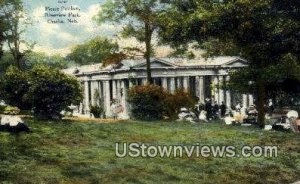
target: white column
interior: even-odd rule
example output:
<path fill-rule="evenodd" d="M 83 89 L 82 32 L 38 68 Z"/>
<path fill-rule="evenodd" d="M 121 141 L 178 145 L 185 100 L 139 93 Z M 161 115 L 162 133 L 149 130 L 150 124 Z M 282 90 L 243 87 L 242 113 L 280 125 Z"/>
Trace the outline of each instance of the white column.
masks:
<path fill-rule="evenodd" d="M 182 88 L 181 77 L 178 77 L 177 80 L 177 87 L 178 89 Z"/>
<path fill-rule="evenodd" d="M 224 90 L 222 88 L 224 84 L 224 80 L 223 76 L 219 76 L 219 104 L 222 104 L 220 103 L 225 102 L 225 97 Z"/>
<path fill-rule="evenodd" d="M 200 102 L 200 78 L 201 77 L 197 76 L 195 78 L 195 94 L 199 99 Z"/>
<path fill-rule="evenodd" d="M 110 116 L 111 114 L 111 106 L 110 102 L 111 104 L 110 95 L 110 82 L 108 81 L 104 81 L 104 106 L 106 116 Z"/>
<path fill-rule="evenodd" d="M 205 89 L 204 78 L 205 77 L 201 76 L 199 77 L 198 78 L 198 89 L 199 93 L 198 96 L 199 94 L 199 99 L 200 103 L 204 103 L 205 101 Z"/>
<path fill-rule="evenodd" d="M 79 110 L 78 108 L 78 113 L 81 114 L 83 113 L 83 103 L 80 103 L 79 108 L 78 106 Z"/>
<path fill-rule="evenodd" d="M 250 94 L 248 97 L 249 97 L 249 106 L 254 104 L 254 100 L 253 95 Z"/>
<path fill-rule="evenodd" d="M 112 95 L 113 99 L 116 99 L 117 97 L 117 82 L 118 81 L 114 80 L 112 82 Z"/>
<path fill-rule="evenodd" d="M 168 91 L 167 78 L 162 78 L 162 87 L 166 90 Z"/>
<path fill-rule="evenodd" d="M 129 79 L 129 88 L 133 87 L 133 83 L 132 79 Z"/>
<path fill-rule="evenodd" d="M 95 91 L 94 91 L 95 93 L 97 90 L 97 95 L 99 96 L 95 96 L 95 105 L 99 104 L 99 100 L 101 99 L 101 88 L 100 84 L 101 86 L 100 81 L 95 81 Z"/>
<path fill-rule="evenodd" d="M 157 78 L 152 78 L 153 84 L 156 85 L 157 85 Z"/>
<path fill-rule="evenodd" d="M 117 87 L 117 91 L 116 89 L 117 94 L 117 98 L 120 103 L 121 99 L 121 80 L 117 80 L 117 86 L 116 84 Z"/>
<path fill-rule="evenodd" d="M 103 97 L 102 84 L 102 82 L 100 81 L 98 81 L 98 84 L 99 96 L 101 100 Z M 101 105 L 99 101 L 96 103 L 99 105 Z"/>
<path fill-rule="evenodd" d="M 147 85 L 147 78 L 143 78 L 142 81 L 142 85 Z"/>
<path fill-rule="evenodd" d="M 247 108 L 248 107 L 247 100 L 247 95 L 245 94 L 241 95 L 243 96 L 242 105 L 243 103 L 243 108 Z"/>
<path fill-rule="evenodd" d="M 226 105 L 228 109 L 231 109 L 231 94 L 229 90 L 227 88 L 226 93 Z M 226 82 L 229 82 L 230 78 L 228 75 L 226 78 Z"/>
<path fill-rule="evenodd" d="M 89 114 L 90 111 L 89 106 L 90 106 L 89 99 L 89 83 L 88 81 L 84 81 L 84 96 L 85 104 L 85 108 L 84 110 L 86 114 Z"/>
<path fill-rule="evenodd" d="M 213 79 L 213 83 L 214 89 L 213 87 L 214 97 L 214 101 L 216 101 L 219 105 L 219 91 L 218 87 L 219 81 L 217 76 L 214 76 Z"/>
<path fill-rule="evenodd" d="M 183 86 L 184 90 L 188 91 L 189 89 L 188 90 L 189 86 L 189 77 L 184 77 L 183 80 Z"/>
<path fill-rule="evenodd" d="M 126 88 L 126 84 L 124 80 L 121 81 L 122 96 L 121 100 L 121 104 L 124 110 L 122 114 L 123 114 L 123 117 L 121 118 L 128 119 L 129 117 L 128 110 L 129 106 L 128 108 L 127 97 L 128 95 L 127 94 L 128 90 L 127 92 L 128 89 Z"/>
<path fill-rule="evenodd" d="M 97 81 L 91 81 L 91 105 L 96 105 L 96 102 L 95 97 L 96 99 L 95 93 L 98 88 L 98 86 Z"/>
<path fill-rule="evenodd" d="M 175 78 L 173 77 L 171 78 L 170 79 L 170 91 L 171 93 L 175 92 L 175 87 L 176 89 L 175 82 Z"/>

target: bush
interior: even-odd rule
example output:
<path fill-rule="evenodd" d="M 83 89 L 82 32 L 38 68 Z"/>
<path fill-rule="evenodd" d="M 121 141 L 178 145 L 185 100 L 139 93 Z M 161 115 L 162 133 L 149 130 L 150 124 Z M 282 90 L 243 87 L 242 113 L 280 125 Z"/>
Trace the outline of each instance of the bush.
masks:
<path fill-rule="evenodd" d="M 189 109 L 195 106 L 196 102 L 192 97 L 190 93 L 187 92 L 183 89 L 178 89 L 172 94 L 168 94 L 165 100 L 165 111 L 167 116 L 173 119 L 173 118 L 177 118 L 177 116 L 180 110 L 180 108 L 184 107 Z"/>
<path fill-rule="evenodd" d="M 90 111 L 94 116 L 96 118 L 100 118 L 103 112 L 103 108 L 97 105 L 96 106 L 92 106 L 90 107 Z"/>
<path fill-rule="evenodd" d="M 128 100 L 131 105 L 131 111 L 133 118 L 141 120 L 158 120 L 162 118 L 163 116 L 163 112 L 165 107 L 164 104 L 164 100 L 166 97 L 168 93 L 161 87 L 153 85 L 147 85 L 145 86 L 135 86 L 129 89 Z"/>
<path fill-rule="evenodd" d="M 27 93 L 29 89 L 28 77 L 28 73 L 22 71 L 15 67 L 9 67 L 6 72 L 0 79 L 0 99 L 4 100 L 7 104 L 9 104 L 13 106 L 16 106 L 22 109 L 30 109 L 30 103 L 28 102 Z"/>
<path fill-rule="evenodd" d="M 194 107 L 195 103 L 193 99 L 190 94 L 181 89 L 176 90 L 173 94 L 166 91 L 161 87 L 153 85 L 148 85 L 144 86 L 135 86 L 129 90 L 129 100 L 128 100 L 131 105 L 131 110 L 133 118 L 141 120 L 157 120 L 162 119 L 164 115 L 173 118 L 177 117 L 177 113 L 178 114 L 181 107 L 185 107 L 187 108 Z"/>
<path fill-rule="evenodd" d="M 17 107 L 10 106 L 6 106 L 4 109 L 3 113 L 6 114 L 12 115 L 16 115 L 20 113 L 20 109 Z"/>
<path fill-rule="evenodd" d="M 76 78 L 67 75 L 63 73 L 56 69 L 51 69 L 45 66 L 34 66 L 32 70 L 29 71 L 29 79 L 30 87 L 28 93 L 29 100 L 31 101 L 34 113 L 38 117 L 46 118 L 48 119 L 57 118 L 61 117 L 60 112 L 65 109 L 71 104 L 79 104 L 82 99 L 82 90 L 80 85 Z"/>
<path fill-rule="evenodd" d="M 0 113 L 3 113 L 5 109 L 7 106 L 5 105 L 0 105 Z"/>
<path fill-rule="evenodd" d="M 76 78 L 67 75 L 63 73 L 56 69 L 51 69 L 46 66 L 37 65 L 28 71 L 21 71 L 14 67 L 9 68 L 0 81 L 0 96 L 7 104 L 19 107 L 23 110 L 26 109 L 33 109 L 34 114 L 38 117 L 47 118 L 57 118 L 61 116 L 60 112 L 65 109 L 71 104 L 79 104 L 82 99 L 82 91 L 79 83 Z"/>

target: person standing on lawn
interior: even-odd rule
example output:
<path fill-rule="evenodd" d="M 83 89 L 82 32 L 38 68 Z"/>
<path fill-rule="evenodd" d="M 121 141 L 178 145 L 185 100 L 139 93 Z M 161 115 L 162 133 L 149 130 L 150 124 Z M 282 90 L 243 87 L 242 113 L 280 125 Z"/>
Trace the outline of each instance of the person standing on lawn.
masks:
<path fill-rule="evenodd" d="M 226 112 L 226 104 L 225 106 L 224 102 L 223 100 L 220 107 L 221 111 L 221 117 L 224 117 Z"/>

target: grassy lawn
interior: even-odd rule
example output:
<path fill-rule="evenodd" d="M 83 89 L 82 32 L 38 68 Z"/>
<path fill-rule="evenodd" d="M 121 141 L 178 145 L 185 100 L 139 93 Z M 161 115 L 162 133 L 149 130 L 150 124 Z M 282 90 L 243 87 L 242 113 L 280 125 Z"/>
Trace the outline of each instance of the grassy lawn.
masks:
<path fill-rule="evenodd" d="M 40 122 L 27 118 L 27 122 L 32 129 L 32 133 L 17 136 L 6 133 L 0 133 L 0 183 L 14 183 L 18 184 L 35 183 L 47 183 L 51 184 L 62 183 L 82 184 L 89 183 L 213 183 L 259 183 L 263 184 L 272 183 L 290 183 L 300 180 L 300 136 L 291 133 L 273 132 L 267 132 L 254 128 L 222 125 L 218 123 L 194 125 L 180 122 L 127 122 L 106 124 L 82 122 Z M 279 145 L 278 158 L 212 158 L 196 157 L 186 158 L 140 158 L 115 158 L 115 142 L 139 142 L 154 145 L 191 145 L 197 143 L 209 145 L 233 145 L 239 147 L 243 145 Z"/>

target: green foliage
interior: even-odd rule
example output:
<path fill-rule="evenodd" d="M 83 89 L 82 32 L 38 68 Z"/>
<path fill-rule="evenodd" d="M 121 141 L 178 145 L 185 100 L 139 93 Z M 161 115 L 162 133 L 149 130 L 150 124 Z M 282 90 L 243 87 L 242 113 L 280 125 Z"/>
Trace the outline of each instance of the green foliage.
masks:
<path fill-rule="evenodd" d="M 7 23 L 5 22 L 5 18 L 3 14 L 0 14 L 0 59 L 2 58 L 3 54 L 3 44 L 6 39 L 5 36 L 5 31 L 7 31 L 7 25 L 6 25 Z M 4 5 L 4 2 L 2 1 L 0 1 L 0 9 L 2 9 Z"/>
<path fill-rule="evenodd" d="M 181 48 L 177 49 L 169 54 L 169 57 L 180 57 L 189 59 L 193 59 L 195 58 L 195 54 L 191 51 L 187 51 L 186 49 L 179 49 Z"/>
<path fill-rule="evenodd" d="M 152 38 L 154 33 L 157 29 L 157 26 L 160 19 L 159 15 L 164 11 L 164 1 L 156 0 L 106 0 L 106 1 L 99 12 L 98 16 L 94 18 L 100 23 L 100 24 L 104 22 L 111 22 L 125 25 L 121 33 L 122 37 L 127 38 L 133 37 L 142 43 L 145 43 L 145 49 L 144 56 L 146 60 L 147 64 L 147 80 L 150 84 L 152 81 L 151 77 L 150 60 L 151 54 L 153 46 L 152 43 Z M 138 48 L 133 48 L 136 50 L 141 50 Z"/>
<path fill-rule="evenodd" d="M 92 106 L 90 107 L 90 111 L 94 116 L 96 118 L 100 118 L 104 111 L 102 107 L 98 105 L 94 105 L 96 106 Z"/>
<path fill-rule="evenodd" d="M 0 6 L 1 24 L 4 25 L 3 37 L 7 44 L 9 52 L 10 52 L 13 57 L 13 62 L 14 66 L 16 66 L 20 69 L 24 69 L 24 56 L 28 53 L 30 53 L 34 45 L 35 44 L 30 44 L 25 40 L 22 39 L 22 35 L 25 31 L 26 27 L 31 23 L 30 20 L 26 14 L 26 12 L 23 6 L 23 2 L 20 0 L 2 0 Z M 1 46 L 1 41 L 0 44 Z"/>
<path fill-rule="evenodd" d="M 24 56 L 24 64 L 23 69 L 29 70 L 35 65 L 45 65 L 50 67 L 51 68 L 64 69 L 73 64 L 71 61 L 68 61 L 64 58 L 59 55 L 49 56 L 48 57 L 45 53 L 35 52 L 30 52 L 25 55 Z M 9 52 L 7 51 L 3 53 L 3 57 L 0 60 L 0 75 L 4 73 L 6 73 L 5 72 L 9 66 L 15 66 L 14 63 L 14 58 L 12 54 Z"/>
<path fill-rule="evenodd" d="M 178 89 L 173 93 L 168 93 L 168 94 L 164 100 L 165 110 L 167 116 L 173 118 L 171 119 L 177 118 L 177 116 L 180 110 L 180 108 L 184 107 L 189 109 L 195 106 L 196 102 L 192 97 L 192 95 L 187 92 L 183 89 Z"/>
<path fill-rule="evenodd" d="M 3 113 L 5 109 L 7 106 L 5 105 L 0 105 L 0 113 Z"/>
<path fill-rule="evenodd" d="M 30 70 L 25 72 L 21 71 L 15 67 L 10 67 L 6 72 L 1 78 L 0 83 L 0 96 L 7 104 L 19 107 L 23 110 L 29 109 L 33 108 L 34 114 L 40 117 L 50 118 L 59 117 L 60 112 L 65 109 L 71 104 L 79 104 L 82 98 L 81 88 L 76 78 L 67 75 L 56 69 L 52 69 L 46 66 L 36 65 Z"/>
<path fill-rule="evenodd" d="M 194 106 L 195 102 L 189 93 L 188 93 L 182 89 L 177 89 L 174 93 L 170 93 L 163 89 L 162 87 L 154 85 L 147 85 L 143 86 L 135 86 L 129 90 L 129 98 L 128 100 L 131 105 L 131 110 L 132 114 L 135 119 L 144 120 L 158 120 L 163 118 L 163 116 L 167 116 L 170 118 L 176 118 L 180 108 L 184 107 L 189 108 Z"/>
<path fill-rule="evenodd" d="M 101 98 L 100 92 L 99 89 L 95 89 L 94 94 L 95 105 L 90 106 L 90 111 L 96 118 L 100 118 L 102 114 L 104 116 L 105 116 L 104 105 L 104 98 Z"/>
<path fill-rule="evenodd" d="M 299 72 L 300 54 L 299 40 L 300 18 L 300 5 L 298 1 L 288 1 L 268 0 L 252 1 L 248 0 L 216 1 L 210 1 L 202 0 L 200 1 L 175 1 L 171 2 L 172 6 L 162 15 L 166 21 L 160 25 L 161 29 L 159 36 L 162 43 L 169 43 L 174 47 L 183 47 L 191 43 L 198 42 L 199 48 L 203 48 L 207 50 L 207 55 L 238 55 L 245 59 L 249 62 L 249 69 L 233 72 L 231 85 L 236 90 L 243 92 L 248 89 L 253 92 L 258 99 L 259 121 L 263 126 L 264 110 L 263 106 L 267 98 L 272 94 L 274 95 L 283 81 L 289 81 L 288 84 L 294 86 L 299 89 L 300 85 L 299 80 L 296 76 Z M 290 58 L 293 62 L 285 62 L 286 58 Z M 287 64 L 291 66 L 287 76 Z"/>
<path fill-rule="evenodd" d="M 29 69 L 36 65 L 44 65 L 50 67 L 50 68 L 63 69 L 67 68 L 71 63 L 68 61 L 63 57 L 59 55 L 48 56 L 44 53 L 40 52 L 31 52 L 25 56 L 26 60 L 26 67 Z"/>
<path fill-rule="evenodd" d="M 118 0 L 114 1 L 110 0 L 106 0 L 106 3 L 102 7 L 101 11 L 99 13 L 95 18 L 99 23 L 108 22 L 122 23 L 126 25 L 122 31 L 122 36 L 126 38 L 132 37 L 136 38 L 139 42 L 146 42 L 147 37 L 145 25 L 148 25 L 151 36 L 153 32 L 157 27 L 158 22 L 160 13 L 163 12 L 163 3 L 158 0 L 134 0 L 136 1 L 128 0 Z"/>
<path fill-rule="evenodd" d="M 83 44 L 73 47 L 71 52 L 68 56 L 68 59 L 73 61 L 78 64 L 83 65 L 91 64 L 96 63 L 100 63 L 107 58 L 118 51 L 119 47 L 117 43 L 110 40 L 106 38 L 98 37 L 95 38 Z"/>
<path fill-rule="evenodd" d="M 113 54 L 105 58 L 103 62 L 103 67 L 113 64 L 117 65 L 123 60 L 127 58 L 127 55 L 123 53 L 116 53 L 114 54 Z"/>
<path fill-rule="evenodd" d="M 5 101 L 8 105 L 16 106 L 22 109 L 26 109 L 30 108 L 30 104 L 28 100 L 28 95 L 27 93 L 29 89 L 30 85 L 28 81 L 28 73 L 22 71 L 15 67 L 9 67 L 5 74 L 0 78 L 0 95 L 1 99 Z"/>
<path fill-rule="evenodd" d="M 128 100 L 131 105 L 131 110 L 133 117 L 133 118 L 143 120 L 157 120 L 162 119 L 165 105 L 164 102 L 165 99 L 168 94 L 162 87 L 154 85 L 147 85 L 143 86 L 136 86 L 132 87 L 129 91 Z"/>
<path fill-rule="evenodd" d="M 16 115 L 20 113 L 20 109 L 17 107 L 10 106 L 6 106 L 4 109 L 3 113 L 5 114 Z"/>
<path fill-rule="evenodd" d="M 0 75 L 3 75 L 7 69 L 11 66 L 14 66 L 14 59 L 12 55 L 10 55 L 12 54 L 6 51 L 4 51 L 2 57 L 1 59 L 0 57 Z"/>
<path fill-rule="evenodd" d="M 267 96 L 274 98 L 281 95 L 282 93 L 286 95 L 297 95 L 300 91 L 300 73 L 297 71 L 300 71 L 300 65 L 295 57 L 289 53 L 284 55 L 281 60 L 277 63 L 264 68 L 263 73 L 255 67 L 251 66 L 247 68 L 232 72 L 230 73 L 231 79 L 229 84 L 229 88 L 236 90 L 240 92 L 249 93 L 257 93 L 255 91 L 258 87 L 256 82 L 258 74 L 264 80 L 265 86 L 267 90 Z"/>
<path fill-rule="evenodd" d="M 76 78 L 67 75 L 56 69 L 51 69 L 45 66 L 34 66 L 32 70 L 29 71 L 29 79 L 30 87 L 28 93 L 28 97 L 32 105 L 35 116 L 46 118 L 55 118 L 60 117 L 60 112 L 65 109 L 71 104 L 79 104 L 82 99 L 82 90 L 80 85 Z"/>

